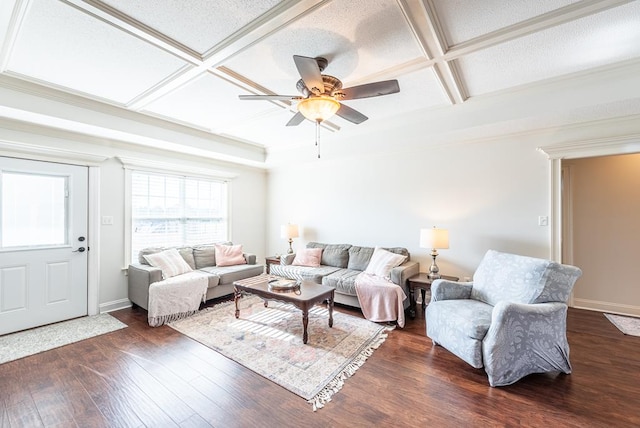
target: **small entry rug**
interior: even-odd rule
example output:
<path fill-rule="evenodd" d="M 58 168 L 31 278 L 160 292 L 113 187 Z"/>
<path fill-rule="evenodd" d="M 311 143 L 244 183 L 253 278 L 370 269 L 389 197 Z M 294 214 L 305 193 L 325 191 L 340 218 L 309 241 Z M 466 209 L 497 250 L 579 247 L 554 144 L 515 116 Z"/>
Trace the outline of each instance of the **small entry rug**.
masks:
<path fill-rule="evenodd" d="M 127 325 L 108 314 L 83 317 L 44 326 L 11 334 L 0 336 L 0 364 L 15 360 L 66 345 L 127 327 Z"/>
<path fill-rule="evenodd" d="M 226 302 L 204 310 L 188 318 L 173 322 L 169 326 L 296 394 L 311 403 L 314 411 L 331 400 L 331 396 L 340 390 L 344 383 L 386 339 L 388 328 L 369 321 L 334 311 L 333 329 L 328 327 L 328 308 L 318 305 L 310 310 L 308 326 L 308 344 L 302 343 L 302 312 L 292 305 L 269 301 L 268 308 L 264 307 L 263 300 L 255 296 L 247 296 L 239 300 L 240 318 L 235 319 L 235 307 L 233 302 Z"/>
<path fill-rule="evenodd" d="M 640 318 L 634 317 L 624 316 L 605 313 L 604 315 L 622 332 L 626 335 L 636 336 L 640 336 Z"/>

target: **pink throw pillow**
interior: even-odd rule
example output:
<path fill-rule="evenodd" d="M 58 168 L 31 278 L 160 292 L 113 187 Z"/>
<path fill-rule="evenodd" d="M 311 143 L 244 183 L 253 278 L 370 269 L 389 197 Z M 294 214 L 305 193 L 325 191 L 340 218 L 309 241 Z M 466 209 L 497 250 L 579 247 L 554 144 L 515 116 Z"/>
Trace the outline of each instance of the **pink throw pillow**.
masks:
<path fill-rule="evenodd" d="M 298 251 L 291 265 L 300 266 L 319 267 L 320 265 L 322 250 L 322 248 L 308 248 L 299 250 Z"/>
<path fill-rule="evenodd" d="M 242 245 L 229 245 L 215 244 L 215 256 L 216 266 L 222 267 L 225 266 L 231 266 L 235 265 L 246 264 L 246 261 L 243 255 Z"/>

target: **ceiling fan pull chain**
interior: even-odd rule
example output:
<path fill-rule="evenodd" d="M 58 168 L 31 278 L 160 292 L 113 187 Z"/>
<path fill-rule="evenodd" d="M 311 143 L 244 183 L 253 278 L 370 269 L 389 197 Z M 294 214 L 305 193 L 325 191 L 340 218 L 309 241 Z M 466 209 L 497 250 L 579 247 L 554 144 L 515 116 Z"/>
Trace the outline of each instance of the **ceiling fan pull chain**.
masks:
<path fill-rule="evenodd" d="M 316 136 L 317 156 L 319 160 L 320 158 L 320 124 L 321 120 L 317 120 L 316 123 Z"/>

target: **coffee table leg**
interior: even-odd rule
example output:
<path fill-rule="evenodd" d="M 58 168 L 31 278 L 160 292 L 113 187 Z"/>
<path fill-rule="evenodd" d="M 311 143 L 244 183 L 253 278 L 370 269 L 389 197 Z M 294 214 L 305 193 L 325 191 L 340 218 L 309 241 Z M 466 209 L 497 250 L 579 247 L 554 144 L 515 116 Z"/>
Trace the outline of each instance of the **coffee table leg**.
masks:
<path fill-rule="evenodd" d="M 305 308 L 303 311 L 303 344 L 306 344 L 308 340 L 308 330 L 307 332 L 308 324 L 308 309 Z"/>
<path fill-rule="evenodd" d="M 333 326 L 333 314 L 334 300 L 334 296 L 333 291 L 328 301 L 329 319 L 329 327 L 332 328 Z"/>
<path fill-rule="evenodd" d="M 241 294 L 237 288 L 234 288 L 234 293 L 235 313 L 235 317 L 236 319 L 239 318 L 239 313 L 240 313 L 238 305 L 238 301 L 241 296 Z"/>

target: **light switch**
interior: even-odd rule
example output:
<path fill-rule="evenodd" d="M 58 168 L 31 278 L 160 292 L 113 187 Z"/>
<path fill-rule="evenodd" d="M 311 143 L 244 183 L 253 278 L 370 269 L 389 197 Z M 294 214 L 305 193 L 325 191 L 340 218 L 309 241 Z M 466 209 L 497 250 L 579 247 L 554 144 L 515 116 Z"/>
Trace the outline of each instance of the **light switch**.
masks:
<path fill-rule="evenodd" d="M 113 216 L 102 216 L 102 225 L 112 225 L 114 224 L 114 220 Z"/>
<path fill-rule="evenodd" d="M 549 222 L 549 220 L 548 216 L 539 216 L 538 219 L 538 225 L 541 226 L 548 226 Z"/>

